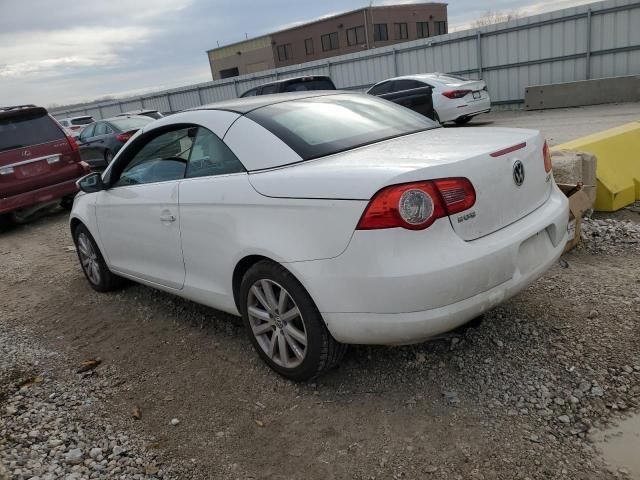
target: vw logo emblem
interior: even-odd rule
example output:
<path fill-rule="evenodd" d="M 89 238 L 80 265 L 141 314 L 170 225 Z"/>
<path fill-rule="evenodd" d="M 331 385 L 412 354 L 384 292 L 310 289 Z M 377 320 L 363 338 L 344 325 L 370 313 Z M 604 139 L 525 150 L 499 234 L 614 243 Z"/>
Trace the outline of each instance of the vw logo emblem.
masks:
<path fill-rule="evenodd" d="M 522 185 L 525 179 L 525 171 L 524 166 L 520 160 L 518 160 L 514 163 L 513 168 L 513 179 L 515 183 L 518 187 Z"/>

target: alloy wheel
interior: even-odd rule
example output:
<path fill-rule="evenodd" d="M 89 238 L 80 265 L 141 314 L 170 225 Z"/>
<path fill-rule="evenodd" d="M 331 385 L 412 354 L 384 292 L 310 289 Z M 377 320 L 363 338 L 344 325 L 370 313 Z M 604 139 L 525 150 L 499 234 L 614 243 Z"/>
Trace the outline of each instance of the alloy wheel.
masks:
<path fill-rule="evenodd" d="M 99 285 L 101 279 L 100 266 L 96 252 L 91 241 L 85 233 L 80 233 L 78 237 L 78 244 L 77 246 L 82 266 L 89 280 L 95 285 Z"/>
<path fill-rule="evenodd" d="M 247 309 L 249 321 L 253 334 L 264 353 L 276 364 L 284 368 L 290 369 L 299 366 L 305 358 L 307 353 L 307 333 L 303 317 L 297 305 L 286 289 L 274 281 L 266 279 L 262 279 L 255 282 L 250 289 L 247 301 Z"/>

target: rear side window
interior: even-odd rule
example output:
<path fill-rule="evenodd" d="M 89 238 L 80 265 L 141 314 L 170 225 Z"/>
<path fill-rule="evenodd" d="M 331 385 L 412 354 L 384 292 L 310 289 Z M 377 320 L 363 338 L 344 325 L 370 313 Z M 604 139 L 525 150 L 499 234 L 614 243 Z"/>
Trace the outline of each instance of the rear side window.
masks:
<path fill-rule="evenodd" d="M 205 128 L 199 127 L 196 139 L 191 152 L 186 173 L 186 178 L 219 175 L 244 172 L 245 170 L 242 164 L 230 150 L 225 143 L 220 140 L 215 134 Z"/>
<path fill-rule="evenodd" d="M 65 134 L 47 114 L 35 113 L 0 119 L 0 151 L 4 151 L 19 148 L 50 142 L 65 138 Z"/>
<path fill-rule="evenodd" d="M 286 92 L 304 91 L 321 90 L 335 90 L 335 87 L 331 81 L 324 79 L 314 80 L 304 81 L 292 83 L 287 85 L 285 89 Z"/>
<path fill-rule="evenodd" d="M 255 89 L 251 89 L 245 92 L 241 95 L 241 98 L 253 96 L 256 96 L 258 92 L 258 90 L 254 88 Z"/>
<path fill-rule="evenodd" d="M 96 124 L 95 129 L 94 136 L 103 135 L 107 134 L 108 132 L 108 128 L 105 122 L 100 122 Z"/>
<path fill-rule="evenodd" d="M 264 95 L 278 93 L 279 87 L 278 83 L 274 85 L 267 85 L 262 88 L 261 95 Z"/>
<path fill-rule="evenodd" d="M 324 96 L 279 103 L 257 109 L 245 115 L 278 137 L 305 160 L 332 154 L 387 139 L 436 127 L 433 121 L 402 106 L 368 95 L 357 95 L 345 94 Z"/>
<path fill-rule="evenodd" d="M 387 81 L 380 84 L 376 85 L 373 87 L 371 89 L 368 93 L 372 95 L 380 95 L 391 92 L 392 83 L 391 81 Z"/>
<path fill-rule="evenodd" d="M 393 86 L 392 90 L 395 92 L 400 91 L 414 89 L 426 86 L 426 85 L 420 82 L 414 80 L 410 80 L 397 80 L 393 82 Z"/>
<path fill-rule="evenodd" d="M 79 137 L 82 140 L 86 139 L 93 136 L 95 128 L 95 125 L 91 125 L 89 126 L 84 128 L 81 133 Z"/>

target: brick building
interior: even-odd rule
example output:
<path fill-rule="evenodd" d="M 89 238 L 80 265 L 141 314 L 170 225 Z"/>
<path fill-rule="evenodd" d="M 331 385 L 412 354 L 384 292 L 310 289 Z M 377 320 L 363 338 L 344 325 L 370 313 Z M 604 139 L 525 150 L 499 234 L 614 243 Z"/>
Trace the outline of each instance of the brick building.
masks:
<path fill-rule="evenodd" d="M 227 78 L 279 67 L 307 62 L 437 35 L 446 34 L 448 30 L 447 19 L 447 3 L 417 3 L 399 5 L 367 7 L 326 18 L 207 51 L 213 79 Z"/>

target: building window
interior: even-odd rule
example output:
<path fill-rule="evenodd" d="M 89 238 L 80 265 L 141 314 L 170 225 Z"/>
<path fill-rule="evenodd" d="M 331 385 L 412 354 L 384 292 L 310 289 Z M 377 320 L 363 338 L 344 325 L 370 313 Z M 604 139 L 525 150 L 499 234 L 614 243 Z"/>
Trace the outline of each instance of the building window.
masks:
<path fill-rule="evenodd" d="M 305 39 L 305 49 L 306 55 L 310 55 L 314 53 L 314 49 L 313 40 L 312 38 L 307 38 L 309 39 Z"/>
<path fill-rule="evenodd" d="M 398 40 L 407 39 L 408 37 L 408 32 L 407 23 L 396 23 L 394 24 L 395 32 L 395 39 Z"/>
<path fill-rule="evenodd" d="M 442 35 L 447 33 L 447 22 L 445 21 L 436 21 L 434 22 L 435 26 L 435 35 Z"/>
<path fill-rule="evenodd" d="M 228 69 L 220 70 L 219 73 L 221 79 L 230 78 L 230 77 L 239 76 L 239 71 L 238 67 L 234 67 Z"/>
<path fill-rule="evenodd" d="M 366 42 L 365 35 L 365 29 L 363 25 L 351 28 L 346 30 L 347 36 L 347 44 L 350 46 L 354 45 L 363 44 Z"/>
<path fill-rule="evenodd" d="M 388 39 L 388 33 L 387 24 L 374 24 L 374 41 L 387 41 Z"/>
<path fill-rule="evenodd" d="M 338 33 L 334 31 L 333 33 L 327 34 L 321 36 L 322 50 L 325 51 L 334 50 L 339 48 Z"/>
<path fill-rule="evenodd" d="M 277 46 L 278 60 L 280 61 L 284 61 L 288 60 L 292 58 L 291 51 L 291 44 L 283 44 L 285 45 L 281 45 Z"/>
<path fill-rule="evenodd" d="M 429 37 L 429 23 L 427 22 L 417 22 L 417 38 L 425 38 Z"/>

